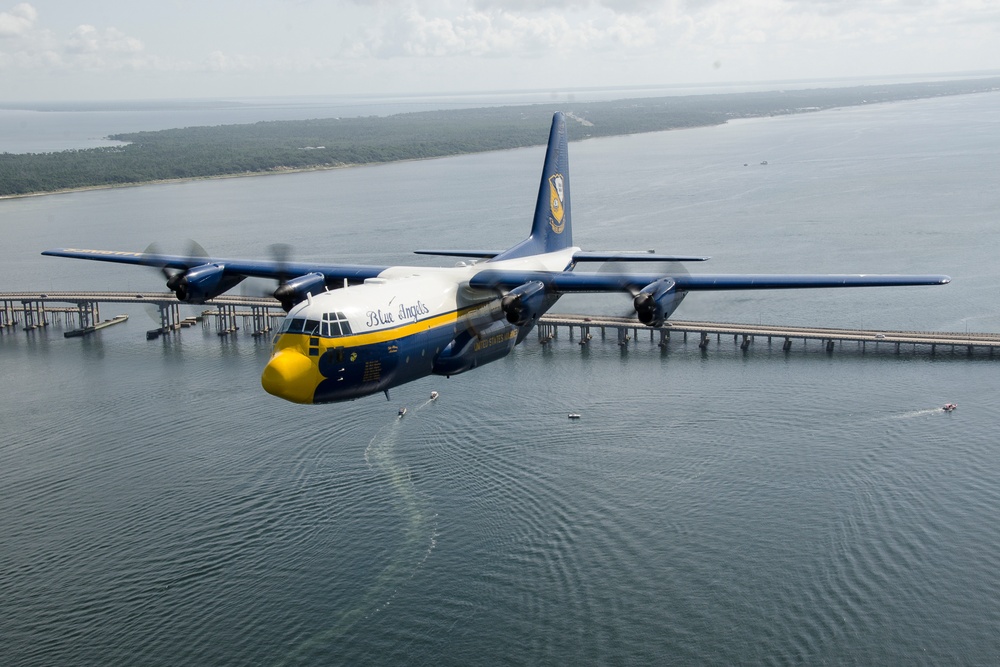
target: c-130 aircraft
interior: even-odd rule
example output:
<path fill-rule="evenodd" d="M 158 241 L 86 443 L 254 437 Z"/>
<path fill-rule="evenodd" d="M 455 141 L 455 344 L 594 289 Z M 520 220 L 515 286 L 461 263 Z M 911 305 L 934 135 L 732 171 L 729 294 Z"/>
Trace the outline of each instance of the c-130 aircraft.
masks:
<path fill-rule="evenodd" d="M 509 250 L 417 250 L 419 254 L 472 258 L 478 261 L 453 267 L 369 266 L 175 256 L 155 253 L 60 249 L 42 252 L 47 255 L 159 267 L 169 276 L 167 285 L 183 303 L 200 304 L 230 289 L 248 277 L 271 278 L 281 283 L 274 293 L 288 313 L 273 343 L 273 353 L 260 379 L 266 392 L 295 403 L 318 404 L 351 400 L 390 389 L 429 375 L 456 375 L 504 357 L 527 336 L 541 316 L 565 293 L 623 292 L 633 295 L 633 307 L 641 323 L 660 328 L 690 291 L 929 285 L 950 283 L 945 275 L 808 275 L 573 272 L 579 262 L 666 262 L 705 261 L 709 257 L 666 255 L 643 252 L 586 252 L 573 245 L 566 121 L 562 113 L 554 113 L 530 235 Z"/>

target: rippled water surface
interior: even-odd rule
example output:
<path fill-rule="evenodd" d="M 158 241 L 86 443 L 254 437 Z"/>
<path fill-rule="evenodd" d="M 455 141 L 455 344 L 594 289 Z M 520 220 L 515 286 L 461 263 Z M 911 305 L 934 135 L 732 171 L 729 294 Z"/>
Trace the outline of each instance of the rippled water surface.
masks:
<path fill-rule="evenodd" d="M 146 313 L 130 305 L 130 321 L 86 339 L 63 339 L 61 324 L 33 333 L 0 332 L 0 665 L 351 664 L 995 664 L 1000 658 L 1000 564 L 997 363 L 985 355 L 839 348 L 832 354 L 798 343 L 789 354 L 759 338 L 746 353 L 724 338 L 703 351 L 676 334 L 664 352 L 642 334 L 624 350 L 599 336 L 586 348 L 564 334 L 544 348 L 533 337 L 505 359 L 463 376 L 425 379 L 378 397 L 332 406 L 297 406 L 271 399 L 258 384 L 269 349 L 249 336 L 221 340 L 212 329 L 195 328 L 161 341 L 145 341 Z M 976 95 L 746 122 L 713 128 L 572 144 L 575 241 L 589 249 L 636 247 L 716 256 L 699 271 L 931 272 L 953 275 L 947 288 L 694 295 L 677 312 L 680 318 L 963 331 L 1000 331 L 996 302 L 1000 95 Z M 434 261 L 409 255 L 413 247 L 504 247 L 524 236 L 534 201 L 542 152 L 536 149 L 352 170 L 131 188 L 0 202 L 0 288 L 156 288 L 156 272 L 38 256 L 48 246 L 132 249 L 194 237 L 218 255 L 260 255 L 277 239 L 297 246 L 297 258 L 392 263 Z M 561 301 L 562 310 L 625 311 L 627 299 Z"/>

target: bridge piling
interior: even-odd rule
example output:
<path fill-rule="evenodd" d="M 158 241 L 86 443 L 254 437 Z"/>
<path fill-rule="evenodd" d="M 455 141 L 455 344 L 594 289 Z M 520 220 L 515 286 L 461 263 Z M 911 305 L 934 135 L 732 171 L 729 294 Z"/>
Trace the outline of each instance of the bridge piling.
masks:
<path fill-rule="evenodd" d="M 30 331 L 38 328 L 47 326 L 49 324 L 43 301 L 27 300 L 22 301 L 24 320 L 24 331 Z"/>
<path fill-rule="evenodd" d="M 15 327 L 18 323 L 17 312 L 11 300 L 3 300 L 0 310 L 0 327 L 7 328 Z"/>
<path fill-rule="evenodd" d="M 669 330 L 665 328 L 661 328 L 659 331 L 660 335 L 660 339 L 658 345 L 662 349 L 666 349 L 668 345 L 670 334 Z"/>
<path fill-rule="evenodd" d="M 624 327 L 617 327 L 617 342 L 620 347 L 627 347 L 630 337 L 628 333 L 628 328 Z"/>

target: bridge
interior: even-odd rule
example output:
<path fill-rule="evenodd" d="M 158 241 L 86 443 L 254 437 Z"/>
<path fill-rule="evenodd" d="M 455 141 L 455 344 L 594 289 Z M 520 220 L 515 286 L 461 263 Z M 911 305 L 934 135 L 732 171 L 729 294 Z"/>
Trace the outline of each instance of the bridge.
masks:
<path fill-rule="evenodd" d="M 603 340 L 611 336 L 623 347 L 647 334 L 650 340 L 665 348 L 674 335 L 686 342 L 689 336 L 696 336 L 700 347 L 706 351 L 713 337 L 718 344 L 730 337 L 744 351 L 760 338 L 770 345 L 777 339 L 785 351 L 791 350 L 797 341 L 802 347 L 816 345 L 831 353 L 839 344 L 852 343 L 863 352 L 870 346 L 900 352 L 908 349 L 935 352 L 940 348 L 963 350 L 969 355 L 985 351 L 991 358 L 1000 346 L 1000 333 L 938 332 L 850 329 L 670 320 L 658 328 L 647 327 L 628 317 L 549 314 L 539 320 L 537 331 L 539 341 L 546 345 L 562 331 L 582 345 L 589 345 L 597 333 Z M 65 332 L 67 336 L 84 335 L 122 320 L 100 320 L 100 304 L 127 303 L 153 304 L 159 311 L 160 327 L 147 332 L 149 339 L 180 329 L 206 317 L 214 320 L 219 336 L 234 334 L 241 329 L 255 336 L 265 335 L 273 330 L 273 320 L 283 318 L 285 314 L 278 301 L 272 298 L 224 295 L 208 300 L 199 318 L 180 318 L 180 303 L 173 293 L 62 291 L 0 292 L 0 330 L 22 326 L 26 330 L 47 326 L 51 317 L 65 317 L 68 327 L 79 323 L 79 328 Z"/>
<path fill-rule="evenodd" d="M 101 321 L 100 316 L 100 305 L 117 303 L 150 304 L 158 309 L 160 326 L 147 332 L 147 337 L 152 338 L 190 325 L 193 318 L 180 318 L 180 303 L 172 292 L 154 293 L 132 292 L 57 291 L 22 291 L 18 292 L 0 292 L 0 329 L 17 327 L 22 324 L 25 331 L 48 326 L 50 318 L 65 317 L 68 327 L 78 322 L 79 328 L 65 332 L 66 337 L 84 335 L 124 320 L 117 318 Z M 198 319 L 207 315 L 214 316 L 219 334 L 228 335 L 239 330 L 238 322 L 243 319 L 244 329 L 250 330 L 254 336 L 264 335 L 271 330 L 272 319 L 282 319 L 285 313 L 277 300 L 269 297 L 254 297 L 230 295 L 222 295 L 204 303 L 211 308 L 204 311 Z"/>
<path fill-rule="evenodd" d="M 673 335 L 680 335 L 686 342 L 689 335 L 698 336 L 699 347 L 705 350 L 714 336 L 717 344 L 731 335 L 735 344 L 745 351 L 758 339 L 765 339 L 769 346 L 777 338 L 785 351 L 791 350 L 796 340 L 806 347 L 811 341 L 832 353 L 838 344 L 855 343 L 862 352 L 870 346 L 886 347 L 898 353 L 905 349 L 930 351 L 933 355 L 939 347 L 947 347 L 952 351 L 963 349 L 970 355 L 981 351 L 993 356 L 995 350 L 1000 349 L 1000 333 L 938 332 L 850 329 L 756 324 L 724 323 L 669 320 L 660 328 L 647 327 L 628 317 L 565 315 L 548 314 L 538 322 L 538 339 L 544 343 L 555 337 L 561 328 L 567 330 L 572 340 L 578 331 L 580 345 L 588 345 L 596 331 L 605 339 L 610 331 L 615 337 L 619 345 L 624 345 L 648 332 L 650 340 L 665 348 Z"/>

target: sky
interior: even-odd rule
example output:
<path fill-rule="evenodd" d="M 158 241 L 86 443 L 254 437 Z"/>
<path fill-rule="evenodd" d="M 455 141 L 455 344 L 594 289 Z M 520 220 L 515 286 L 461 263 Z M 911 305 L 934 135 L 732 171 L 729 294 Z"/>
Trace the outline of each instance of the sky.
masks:
<path fill-rule="evenodd" d="M 0 0 L 0 102 L 242 97 L 467 93 L 503 90 L 565 90 L 619 86 L 639 87 L 926 75 L 936 73 L 1000 71 L 1000 2 L 994 0 L 496 0 L 113 0 Z"/>

